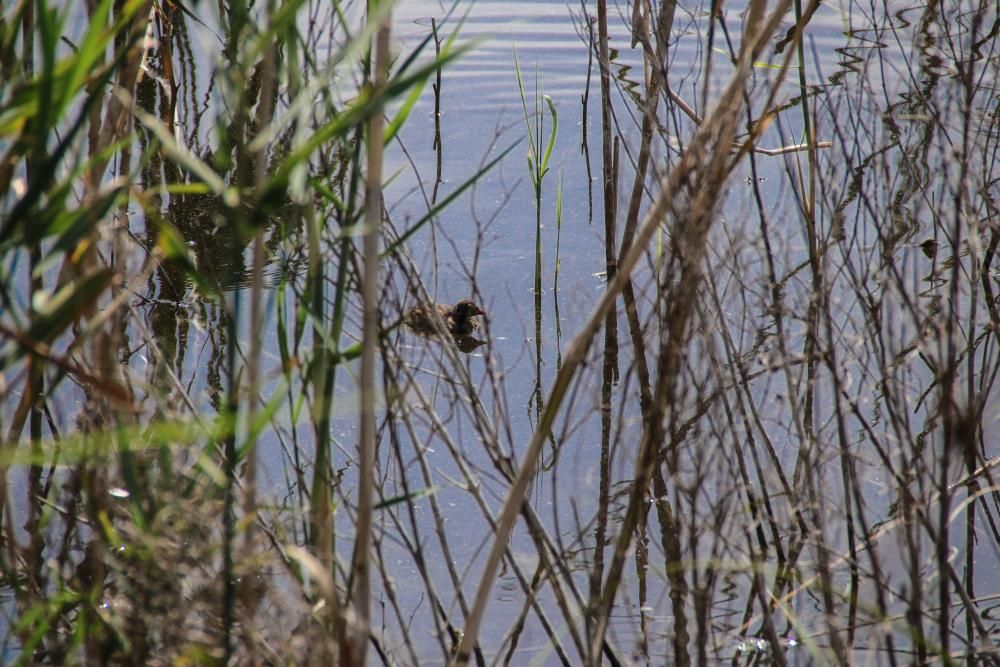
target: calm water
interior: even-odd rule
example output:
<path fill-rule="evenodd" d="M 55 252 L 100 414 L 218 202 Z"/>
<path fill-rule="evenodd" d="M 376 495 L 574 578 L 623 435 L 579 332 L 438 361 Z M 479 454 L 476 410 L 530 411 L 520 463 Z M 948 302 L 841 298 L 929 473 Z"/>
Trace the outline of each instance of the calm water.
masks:
<path fill-rule="evenodd" d="M 968 46 L 965 5 L 944 17 L 912 2 L 877 8 L 823 3 L 809 24 L 806 59 L 817 139 L 833 143 L 819 153 L 818 209 L 830 300 L 830 330 L 821 331 L 820 353 L 837 355 L 838 387 L 821 365 L 816 387 L 817 448 L 806 463 L 795 417 L 805 389 L 804 322 L 812 287 L 798 185 L 807 166 L 805 153 L 745 160 L 720 192 L 704 290 L 676 406 L 684 432 L 665 496 L 651 499 L 646 527 L 630 552 L 608 636 L 620 658 L 642 664 L 673 664 L 678 617 L 665 550 L 679 547 L 689 594 L 682 607 L 712 632 L 689 640 L 693 655 L 701 644 L 709 661 L 754 660 L 763 631 L 750 575 L 760 530 L 784 550 L 794 549 L 798 503 L 813 502 L 810 528 L 821 534 L 841 615 L 850 585 L 848 517 L 867 526 L 883 572 L 863 561 L 861 579 L 883 581 L 891 599 L 880 603 L 874 585 L 861 585 L 862 627 L 853 638 L 853 659 L 883 663 L 876 607 L 895 620 L 902 614 L 911 562 L 930 580 L 942 576 L 926 534 L 910 535 L 900 522 L 897 473 L 938 479 L 936 452 L 943 442 L 934 367 L 945 346 L 927 330 L 941 326 L 949 267 L 982 256 L 996 218 L 997 182 L 997 53 L 991 40 Z M 454 359 L 438 344 L 396 329 L 384 361 L 403 387 L 380 431 L 379 478 L 384 499 L 433 486 L 434 511 L 425 497 L 378 514 L 375 624 L 399 662 L 443 663 L 429 590 L 433 587 L 453 624 L 462 623 L 447 556 L 471 601 L 493 533 L 462 477 L 470 469 L 491 512 L 498 512 L 508 485 L 486 447 L 483 423 L 495 430 L 499 456 L 520 461 L 563 355 L 606 285 L 599 74 L 590 59 L 581 9 L 564 2 L 493 2 L 463 5 L 439 28 L 446 37 L 467 9 L 460 35 L 478 45 L 441 74 L 439 146 L 435 141 L 435 98 L 429 83 L 389 155 L 385 211 L 399 234 L 506 148 L 521 141 L 503 161 L 409 241 L 408 256 L 434 301 L 446 304 L 477 294 L 488 313 L 484 347 Z M 595 560 L 609 560 L 625 508 L 643 427 L 638 376 L 625 308 L 617 303 L 617 348 L 598 335 L 545 452 L 529 501 L 585 602 Z M 190 394 L 209 406 L 221 366 L 218 312 L 196 300 L 183 278 L 160 272 L 144 314 Z M 509 664 L 559 664 L 537 613 L 512 630 L 527 601 L 517 576 L 531 580 L 539 566 L 539 551 L 522 519 L 509 545 L 513 560 L 497 581 L 482 634 L 488 661 L 511 632 L 519 636 Z M 997 344 L 975 279 L 953 298 L 963 337 L 957 403 L 975 393 L 980 409 L 977 468 L 998 455 Z M 700 114 L 702 89 L 716 95 L 731 75 L 724 33 L 708 44 L 709 16 L 701 6 L 677 9 L 669 70 L 671 84 Z M 642 66 L 621 6 L 610 8 L 612 96 L 620 143 L 619 239 L 640 138 L 634 95 L 641 90 Z M 808 535 L 791 588 L 782 590 L 780 634 L 794 663 L 829 656 L 815 534 Z M 926 241 L 949 245 L 949 188 L 963 181 L 953 165 L 959 122 L 940 113 L 960 106 L 956 66 L 980 63 L 971 114 L 978 169 L 969 179 L 966 215 L 983 225 L 957 258 L 925 252 Z M 207 27 L 192 25 L 177 119 L 186 144 L 200 152 L 213 145 L 213 131 L 198 120 L 219 98 L 209 85 L 219 39 L 206 12 Z M 558 111 L 558 135 L 541 196 L 541 299 L 535 296 L 536 206 L 526 164 L 525 120 L 514 65 L 516 52 L 530 112 L 538 95 L 549 95 Z M 295 517 L 289 446 L 295 436 L 309 467 L 312 435 L 284 408 L 263 440 L 261 477 L 282 522 Z M 222 282 L 242 294 L 250 270 L 226 261 L 233 255 L 213 231 L 210 204 L 176 197 L 166 214 Z M 338 379 L 333 429 L 344 504 L 354 503 L 357 387 L 353 369 Z M 672 243 L 667 224 L 633 277 L 643 338 L 652 351 L 665 324 L 658 316 L 657 255 Z M 796 69 L 778 91 L 779 114 L 758 143 L 767 149 L 804 141 Z M 407 54 L 444 14 L 438 2 L 401 2 L 394 16 L 394 51 Z M 1000 592 L 995 534 L 983 532 L 967 582 L 982 611 Z M 691 121 L 660 106 L 662 130 L 652 148 L 656 169 L 668 170 L 694 129 Z M 422 299 L 401 268 L 387 261 L 381 303 L 384 326 Z M 281 260 L 295 254 L 278 243 L 270 266 L 266 364 L 278 367 L 274 319 Z M 783 286 L 785 359 L 771 313 L 765 240 Z M 552 589 L 543 582 L 536 598 L 572 658 L 577 656 Z M 768 53 L 749 83 L 758 92 L 777 76 L 779 57 Z M 337 513 L 338 549 L 346 563 L 353 536 L 351 512 Z M 950 523 L 954 565 L 960 572 L 967 555 L 963 520 Z M 671 505 L 679 530 L 672 548 L 655 500 Z M 751 513 L 749 496 L 769 498 L 771 522 Z M 741 31 L 739 10 L 726 6 L 726 28 L 735 42 Z M 768 551 L 758 565 L 769 586 L 776 575 L 775 553 Z M 856 467 L 858 485 L 845 491 L 842 473 L 845 457 Z M 745 362 L 749 379 L 742 388 L 733 379 L 736 359 Z M 155 375 L 141 355 L 130 360 L 136 375 Z M 361 332 L 357 313 L 349 316 L 347 344 Z M 768 219 L 765 237 L 753 186 L 754 178 Z M 914 495 L 927 500 L 937 489 L 914 482 Z M 890 631 L 907 651 L 911 644 L 900 624 Z M 994 7 L 978 32 L 985 36 L 998 17 Z M 299 212 L 289 207 L 280 222 L 294 226 Z M 411 544 L 420 544 L 426 563 L 416 563 Z M 561 225 L 557 225 L 557 183 L 561 183 Z M 404 623 L 414 654 L 402 649 Z M 955 463 L 948 483 L 964 481 Z M 711 82 L 704 81 L 708 53 L 712 58 Z M 784 493 L 782 475 L 801 497 Z M 999 290 L 995 267 L 985 278 Z M 444 553 L 435 511 L 449 546 Z M 869 328 L 873 309 L 883 328 Z M 460 388 L 466 373 L 475 393 Z M 998 513 L 984 506 L 982 523 Z M 72 423 L 73 407 L 58 419 Z"/>
<path fill-rule="evenodd" d="M 504 375 L 510 451 L 523 451 L 536 420 L 532 395 L 540 371 L 542 387 L 549 387 L 568 335 L 577 330 L 603 288 L 604 236 L 601 198 L 599 83 L 594 69 L 586 118 L 581 100 L 587 85 L 588 48 L 578 33 L 580 12 L 561 3 L 487 2 L 473 7 L 462 34 L 487 40 L 443 74 L 441 99 L 442 187 L 461 182 L 486 159 L 525 133 L 513 63 L 515 50 L 526 85 L 552 97 L 559 112 L 559 137 L 542 197 L 543 294 L 540 318 L 541 362 L 537 365 L 533 295 L 534 205 L 521 145 L 476 191 L 440 216 L 436 247 L 424 233 L 411 245 L 413 256 L 442 301 L 453 301 L 472 292 L 464 269 L 480 243 L 475 281 L 490 313 L 490 355 Z M 849 193 L 851 169 L 886 140 L 882 135 L 847 134 L 833 122 L 851 105 L 844 100 L 876 82 L 906 123 L 904 100 L 911 94 L 902 73 L 913 54 L 911 7 L 872 23 L 859 7 L 822 5 L 810 25 L 807 58 L 817 103 L 818 138 L 835 144 L 819 156 L 830 173 L 828 201 L 857 226 L 859 254 L 844 261 L 864 264 L 884 218 L 879 210 L 864 210 Z M 539 476 L 531 502 L 555 535 L 566 538 L 574 567 L 592 563 L 594 521 L 601 483 L 600 350 L 594 350 L 572 407 L 546 459 L 551 468 Z M 697 525 L 717 520 L 724 537 L 718 543 L 706 532 L 694 553 L 720 565 L 713 616 L 718 631 L 710 651 L 722 658 L 754 647 L 737 632 L 747 580 L 725 573 L 743 567 L 743 554 L 717 545 L 739 540 L 741 507 L 729 495 L 737 464 L 726 450 L 714 450 L 705 463 L 697 448 L 714 446 L 713 426 L 703 425 L 707 432 L 692 438 L 684 467 L 689 474 L 706 465 L 725 472 L 706 475 L 706 487 L 692 502 L 702 510 L 683 519 Z M 750 351 L 757 316 L 747 317 L 746 291 L 766 279 L 758 252 L 760 238 L 745 164 L 720 197 L 715 249 L 721 261 L 731 252 L 743 258 L 739 276 L 724 268 L 721 299 L 739 345 Z M 793 274 L 786 294 L 793 312 L 805 312 L 808 286 L 796 268 L 807 260 L 806 237 L 789 183 L 805 160 L 758 156 L 757 177 L 771 222 L 779 275 Z M 672 659 L 668 641 L 673 617 L 655 543 L 642 593 L 633 568 L 611 632 L 622 651 L 639 650 L 638 627 L 646 628 L 653 662 Z M 624 483 L 632 477 L 631 456 L 640 433 L 637 391 L 627 345 L 622 345 L 621 374 L 610 393 L 616 444 L 606 478 L 612 517 L 624 511 Z M 623 164 L 636 154 L 639 141 L 636 113 L 628 98 L 642 71 L 620 18 L 611 18 L 615 113 L 623 139 Z M 774 372 L 753 382 L 752 391 L 779 457 L 791 475 L 800 443 L 783 399 L 786 377 Z M 677 18 L 671 76 L 683 95 L 704 67 L 706 16 L 696 11 Z M 484 526 L 470 530 L 464 492 L 446 488 L 439 493 L 447 517 L 462 533 L 450 544 L 462 567 L 475 556 L 490 532 Z M 432 98 L 427 94 L 402 138 L 428 189 L 434 170 Z M 859 431 L 854 441 L 869 511 L 885 515 L 895 497 L 885 471 Z M 901 227 L 899 242 L 917 294 L 925 291 L 921 272 L 932 269 L 916 246 L 935 233 L 916 204 Z M 390 211 L 397 226 L 419 215 L 425 206 L 416 175 L 407 170 L 393 186 Z M 759 143 L 768 148 L 802 141 L 800 110 L 791 103 Z M 397 33 L 412 41 L 424 37 L 434 4 L 408 3 L 397 16 Z M 844 363 L 862 404 L 878 414 L 878 391 L 864 380 L 870 356 L 846 354 Z M 823 456 L 826 504 L 834 517 L 843 506 L 833 453 Z M 523 598 L 509 574 L 490 609 L 502 617 L 519 612 Z M 864 331 L 855 327 L 859 305 L 845 301 L 835 306 L 850 346 L 863 344 Z M 552 289 L 556 256 L 555 183 L 561 174 L 564 205 L 560 243 L 559 290 Z M 975 579 L 980 596 L 996 592 L 994 559 L 987 555 Z M 544 635 L 529 625 L 521 647 L 527 657 L 545 645 Z M 707 355 L 690 359 L 693 380 L 712 384 Z M 826 537 L 835 553 L 847 548 L 843 523 L 834 520 Z M 522 531 L 512 545 L 528 564 L 538 559 L 530 539 Z M 649 313 L 651 276 L 647 268 L 636 275 L 641 304 Z M 795 612 L 809 619 L 822 608 L 818 598 L 797 599 Z M 730 70 L 722 57 L 714 59 L 714 88 L 723 83 Z M 780 92 L 785 101 L 796 101 L 799 93 L 793 73 Z M 477 457 L 475 433 L 463 433 L 468 458 L 487 468 Z M 827 396 L 819 413 L 832 435 L 834 415 Z M 584 122 L 589 126 L 591 175 L 581 145 Z M 483 376 L 484 358 L 468 361 L 474 379 Z M 739 36 L 739 14 L 728 10 L 729 30 Z M 810 624 L 787 631 L 793 647 L 799 633 L 811 631 Z M 774 76 L 774 70 L 761 66 L 754 73 L 763 82 Z M 916 367 L 912 381 L 926 384 L 931 375 Z M 669 139 L 657 148 L 658 160 L 668 160 Z M 853 299 L 844 280 L 835 299 Z M 776 352 L 773 344 L 755 348 L 762 358 Z M 984 420 L 986 433 L 996 433 L 996 417 Z M 624 337 L 628 325 L 619 306 L 619 330 Z M 792 326 L 792 338 L 801 342 L 801 327 Z M 628 199 L 621 194 L 618 209 L 623 215 Z M 982 399 L 995 405 L 992 387 Z M 846 574 L 834 584 L 843 590 Z M 859 104 L 862 114 L 876 110 Z"/>

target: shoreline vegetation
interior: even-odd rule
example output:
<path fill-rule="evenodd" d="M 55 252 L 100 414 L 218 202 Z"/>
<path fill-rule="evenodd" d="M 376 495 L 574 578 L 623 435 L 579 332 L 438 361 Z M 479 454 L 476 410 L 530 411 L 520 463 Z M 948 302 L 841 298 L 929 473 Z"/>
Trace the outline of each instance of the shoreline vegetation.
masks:
<path fill-rule="evenodd" d="M 234 0 L 227 3 L 17 0 L 0 10 L 0 652 L 3 664 L 779 664 L 998 664 L 999 486 L 1000 268 L 1000 45 L 996 2 L 914 3 L 904 11 L 815 0 L 750 0 L 743 6 L 587 2 L 559 7 L 588 56 L 585 86 L 576 102 L 545 90 L 546 63 L 530 62 L 524 42 L 512 47 L 508 85 L 519 100 L 514 124 L 497 123 L 475 168 L 449 180 L 444 151 L 472 150 L 448 123 L 449 71 L 476 52 L 476 3 L 433 4 L 434 17 L 401 27 L 402 4 Z M 497 238 L 533 268 L 523 341 L 513 348 L 508 267 L 489 261 Z M 843 26 L 834 74 L 815 39 L 834 13 Z M 414 160 L 412 124 L 432 125 L 434 162 Z M 602 268 L 594 298 L 573 292 L 581 266 Z M 581 258 L 566 250 L 584 235 L 600 238 L 602 256 Z M 451 209 L 472 200 L 465 229 L 441 224 Z M 518 228 L 506 212 L 522 199 L 531 218 Z M 421 202 L 417 216 L 396 209 L 403 197 Z M 413 336 L 414 313 L 430 332 L 450 335 Z M 588 310 L 568 319 L 568 299 Z"/>

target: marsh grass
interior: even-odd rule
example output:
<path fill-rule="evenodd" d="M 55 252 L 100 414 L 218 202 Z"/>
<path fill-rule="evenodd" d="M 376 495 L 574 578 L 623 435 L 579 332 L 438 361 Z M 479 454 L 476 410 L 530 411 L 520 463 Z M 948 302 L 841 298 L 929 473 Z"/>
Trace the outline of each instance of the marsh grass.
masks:
<path fill-rule="evenodd" d="M 4 344 L 3 354 L 5 442 L 0 500 L 4 527 L 5 655 L 19 662 L 191 660 L 196 662 L 286 659 L 307 661 L 341 654 L 346 661 L 363 662 L 368 640 L 367 541 L 361 537 L 345 591 L 338 591 L 333 520 L 336 486 L 329 426 L 339 367 L 359 356 L 373 385 L 375 325 L 371 318 L 377 279 L 359 268 L 378 264 L 381 205 L 377 151 L 399 131 L 427 78 L 464 51 L 451 34 L 430 57 L 422 44 L 388 71 L 389 2 L 374 4 L 352 27 L 342 7 L 333 12 L 327 62 L 312 60 L 322 34 L 299 31 L 305 1 L 257 8 L 231 2 L 217 20 L 222 51 L 213 76 L 220 103 L 199 126 L 178 125 L 198 62 L 192 58 L 191 41 L 203 26 L 178 5 L 105 1 L 86 10 L 71 3 L 20 2 L 4 11 L 2 117 Z M 283 413 L 296 431 L 303 416 L 313 437 L 307 467 L 297 444 L 288 482 L 302 512 L 288 521 L 258 505 L 258 440 Z M 192 317 L 211 317 L 208 405 L 179 381 L 184 365 L 174 367 L 178 336 L 186 337 Z M 269 319 L 263 277 L 276 247 L 303 257 L 302 273 L 281 275 L 276 322 L 280 367 L 264 368 L 262 328 Z M 361 348 L 344 344 L 347 312 L 366 303 Z M 246 287 L 232 292 L 225 268 L 241 265 L 248 250 L 252 266 Z M 361 452 L 373 452 L 373 394 L 362 392 L 360 411 L 369 434 Z M 61 403 L 82 402 L 73 432 L 63 434 Z M 167 287 L 197 306 L 165 308 Z M 364 258 L 356 253 L 353 229 L 369 227 Z M 274 225 L 276 215 L 293 207 L 294 230 Z M 149 321 L 131 304 L 143 298 L 155 305 Z M 373 514 L 370 482 L 359 522 Z M 292 618 L 272 628 L 268 619 L 283 611 Z M 199 218 L 216 228 L 206 234 L 195 229 Z M 366 55 L 377 33 L 379 46 L 373 61 Z M 391 104 L 394 110 L 385 130 L 379 123 Z M 325 610 L 309 612 L 316 599 L 327 602 Z M 189 217 L 197 198 L 204 213 Z"/>
<path fill-rule="evenodd" d="M 440 172 L 449 129 L 435 117 L 436 183 L 419 216 L 396 220 L 385 194 L 387 146 L 405 152 L 405 127 L 432 76 L 436 114 L 446 103 L 441 75 L 464 51 L 453 6 L 409 52 L 393 51 L 391 4 L 332 5 L 324 16 L 313 2 L 229 3 L 218 16 L 141 0 L 58 6 L 38 0 L 5 7 L 0 25 L 0 620 L 4 663 L 505 664 L 996 663 L 995 578 L 999 497 L 995 482 L 1000 321 L 995 262 L 999 243 L 996 8 L 983 4 L 921 6 L 922 20 L 899 26 L 889 14 L 847 32 L 883 37 L 832 84 L 806 53 L 818 3 L 750 1 L 738 24 L 715 3 L 689 20 L 706 42 L 696 68 L 679 67 L 676 3 L 632 3 L 623 14 L 641 74 L 637 83 L 616 78 L 607 4 L 576 22 L 600 73 L 605 289 L 563 342 L 558 300 L 555 374 L 548 392 L 542 385 L 542 184 L 557 153 L 555 100 L 527 95 L 515 60 L 534 203 L 535 390 L 514 386 L 486 318 L 483 347 L 468 356 L 447 337 L 415 341 L 398 326 L 406 304 L 436 300 L 409 250 L 432 227 L 435 249 L 460 243 L 437 222 L 447 206 L 468 195 L 518 144 L 498 131 L 477 168 L 450 185 Z M 507 199 L 467 225 L 455 278 L 482 304 L 479 261 Z M 554 298 L 567 273 L 560 244 L 573 234 L 561 170 L 556 182 Z M 219 49 L 210 63 L 194 55 L 205 33 Z M 525 395 L 532 438 L 516 436 Z M 875 75 L 892 66 L 910 74 L 890 82 Z M 905 29 L 912 40 L 884 46 Z"/>

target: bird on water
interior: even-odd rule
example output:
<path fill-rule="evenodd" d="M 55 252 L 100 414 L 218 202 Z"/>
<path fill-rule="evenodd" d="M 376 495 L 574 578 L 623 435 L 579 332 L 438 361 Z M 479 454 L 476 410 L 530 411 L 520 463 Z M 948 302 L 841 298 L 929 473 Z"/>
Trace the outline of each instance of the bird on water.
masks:
<path fill-rule="evenodd" d="M 448 332 L 455 336 L 467 336 L 478 328 L 479 322 L 472 318 L 482 315 L 487 315 L 485 311 L 469 299 L 465 299 L 452 306 L 441 304 L 421 304 L 410 309 L 405 315 L 405 321 L 408 327 L 416 333 L 428 335 L 436 332 L 433 318 L 435 314 L 443 321 Z"/>

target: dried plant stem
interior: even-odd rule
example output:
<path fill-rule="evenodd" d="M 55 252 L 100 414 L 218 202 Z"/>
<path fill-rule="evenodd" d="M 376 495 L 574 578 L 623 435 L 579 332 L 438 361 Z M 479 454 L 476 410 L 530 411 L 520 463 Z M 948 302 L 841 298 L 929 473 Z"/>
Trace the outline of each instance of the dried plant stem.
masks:
<path fill-rule="evenodd" d="M 733 125 L 732 109 L 740 109 L 743 81 L 751 64 L 751 56 L 759 52 L 767 35 L 771 35 L 788 6 L 790 0 L 783 0 L 755 40 L 754 46 L 740 61 L 709 119 L 699 129 L 676 165 L 664 180 L 661 189 L 638 231 L 633 245 L 618 268 L 617 272 L 579 332 L 568 346 L 563 365 L 557 375 L 538 426 L 524 456 L 522 464 L 508 492 L 497 528 L 495 540 L 484 569 L 455 663 L 465 665 L 475 642 L 501 557 L 517 516 L 520 511 L 539 456 L 574 376 L 593 339 L 661 222 L 673 208 L 675 195 L 691 177 L 692 172 L 702 167 L 705 152 L 724 124 Z M 599 646 L 604 635 L 595 635 L 590 641 Z"/>
<path fill-rule="evenodd" d="M 242 558 L 244 565 L 252 564 L 256 547 L 256 521 L 250 518 L 256 516 L 257 508 L 256 492 L 258 451 L 252 425 L 256 416 L 261 388 L 261 358 L 263 350 L 262 331 L 266 319 L 263 301 L 266 252 L 264 245 L 264 229 L 260 227 L 254 230 L 253 245 L 253 269 L 250 296 L 250 338 L 246 360 L 247 386 L 245 413 L 246 432 L 252 440 L 246 445 L 243 484 L 243 524 L 244 528 Z M 257 110 L 256 127 L 265 127 L 273 120 L 277 83 L 277 44 L 272 42 L 264 51 L 260 103 Z M 255 631 L 254 611 L 257 607 L 255 587 L 256 573 L 246 571 L 241 578 L 243 585 L 240 591 L 244 614 L 243 635 L 248 654 L 252 654 Z M 254 169 L 254 193 L 264 192 L 267 157 L 263 145 L 252 154 Z"/>
<path fill-rule="evenodd" d="M 614 125 L 612 109 L 610 75 L 610 59 L 608 41 L 607 0 L 598 0 L 597 7 L 598 41 L 601 95 L 603 178 L 603 198 L 605 229 L 605 248 L 607 279 L 612 280 L 616 271 L 617 258 L 615 254 L 617 203 L 617 170 L 612 138 Z M 616 320 L 611 319 L 613 327 Z"/>
<path fill-rule="evenodd" d="M 661 63 L 666 61 L 665 42 L 663 50 L 650 47 L 643 50 L 645 70 L 648 74 L 648 81 L 641 128 L 641 140 L 625 222 L 619 257 L 625 253 L 631 244 L 637 222 L 645 188 L 646 177 L 650 159 L 650 150 L 656 122 L 656 117 L 661 89 L 666 83 Z M 662 2 L 657 20 L 656 35 L 669 35 L 672 28 L 675 2 Z M 643 35 L 643 46 L 649 45 L 645 33 L 635 33 Z"/>
<path fill-rule="evenodd" d="M 355 540 L 352 562 L 350 599 L 355 618 L 347 625 L 344 643 L 341 647 L 342 664 L 363 665 L 365 661 L 370 613 L 370 554 L 373 504 L 376 436 L 375 423 L 376 350 L 378 338 L 378 269 L 382 203 L 382 183 L 384 115 L 377 111 L 368 122 L 367 169 L 365 188 L 365 230 L 363 243 L 364 271 L 362 283 L 363 318 L 363 342 L 360 377 L 360 423 L 357 518 Z M 387 10 L 379 18 L 381 24 L 376 34 L 374 86 L 376 90 L 384 86 L 388 77 L 391 15 Z"/>

